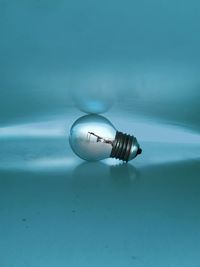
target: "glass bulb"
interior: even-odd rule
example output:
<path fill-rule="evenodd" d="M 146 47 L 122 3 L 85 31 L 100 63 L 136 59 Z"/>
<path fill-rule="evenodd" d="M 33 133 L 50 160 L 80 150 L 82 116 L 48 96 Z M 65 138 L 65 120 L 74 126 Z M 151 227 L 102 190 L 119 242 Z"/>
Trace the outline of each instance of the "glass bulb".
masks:
<path fill-rule="evenodd" d="M 133 136 L 117 131 L 110 121 L 104 117 L 99 115 L 90 114 L 79 118 L 75 122 L 72 126 L 70 131 L 69 142 L 72 149 L 76 155 L 85 160 L 90 161 L 96 161 L 105 159 L 110 157 L 119 159 L 127 162 L 135 157 L 142 152 L 136 138 Z"/>

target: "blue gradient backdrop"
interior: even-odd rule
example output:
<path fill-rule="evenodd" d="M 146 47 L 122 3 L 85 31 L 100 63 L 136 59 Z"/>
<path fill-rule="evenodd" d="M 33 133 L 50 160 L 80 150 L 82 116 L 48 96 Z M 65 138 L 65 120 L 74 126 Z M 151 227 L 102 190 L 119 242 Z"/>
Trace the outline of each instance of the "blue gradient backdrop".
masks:
<path fill-rule="evenodd" d="M 160 0 L 91 1 L 41 0 L 0 0 L 0 267 L 108 267 L 199 267 L 200 261 L 200 179 L 200 5 L 200 1 Z M 104 113 L 120 131 L 135 134 L 143 149 L 143 154 L 128 165 L 111 160 L 93 163 L 83 162 L 74 155 L 69 147 L 68 136 L 70 126 L 77 117 L 91 112 Z"/>

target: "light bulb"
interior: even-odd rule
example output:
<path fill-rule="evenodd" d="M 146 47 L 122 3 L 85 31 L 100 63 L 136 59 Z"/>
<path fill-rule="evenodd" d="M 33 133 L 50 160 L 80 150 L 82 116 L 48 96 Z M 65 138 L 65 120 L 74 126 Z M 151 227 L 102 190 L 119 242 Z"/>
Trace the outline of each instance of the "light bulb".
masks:
<path fill-rule="evenodd" d="M 142 151 L 135 137 L 118 131 L 114 127 L 109 120 L 102 116 L 93 114 L 89 114 L 91 115 L 86 115 L 76 120 L 72 126 L 70 131 L 69 142 L 72 149 L 76 155 L 85 160 L 90 161 L 96 161 L 105 159 L 110 157 L 122 160 L 127 162 L 131 160 L 141 153 Z"/>

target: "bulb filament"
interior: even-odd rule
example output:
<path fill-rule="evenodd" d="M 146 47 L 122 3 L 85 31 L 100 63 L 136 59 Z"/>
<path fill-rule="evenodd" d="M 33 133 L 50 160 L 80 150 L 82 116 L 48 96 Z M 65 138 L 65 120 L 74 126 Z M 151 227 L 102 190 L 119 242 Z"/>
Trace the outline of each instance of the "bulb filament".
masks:
<path fill-rule="evenodd" d="M 113 142 L 110 140 L 104 139 L 104 138 L 99 136 L 96 134 L 92 132 L 88 132 L 88 134 L 95 136 L 97 138 L 97 142 L 103 142 L 101 143 L 111 144 L 111 146 L 113 146 Z"/>

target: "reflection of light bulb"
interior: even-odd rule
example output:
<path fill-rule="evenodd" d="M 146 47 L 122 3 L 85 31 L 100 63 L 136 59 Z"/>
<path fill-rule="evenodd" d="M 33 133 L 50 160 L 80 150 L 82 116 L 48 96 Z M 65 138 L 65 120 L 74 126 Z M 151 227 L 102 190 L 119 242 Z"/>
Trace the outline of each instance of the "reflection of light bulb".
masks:
<path fill-rule="evenodd" d="M 93 161 L 100 160 L 111 157 L 119 159 L 127 162 L 135 157 L 142 152 L 137 141 L 135 137 L 117 131 L 113 125 L 105 118 L 103 116 L 90 114 L 92 115 L 87 115 L 80 118 L 72 125 L 70 133 L 69 140 L 72 150 L 81 158 L 89 161 Z"/>
<path fill-rule="evenodd" d="M 82 111 L 89 114 L 100 114 L 105 112 L 111 108 L 115 101 L 115 95 L 117 95 L 112 92 L 116 89 L 116 80 L 110 72 L 104 68 L 103 72 L 102 70 L 91 68 L 93 69 L 87 69 L 83 71 L 73 74 L 71 73 L 68 86 L 74 90 L 70 90 L 70 95 L 71 93 L 72 100 L 77 108 Z"/>

